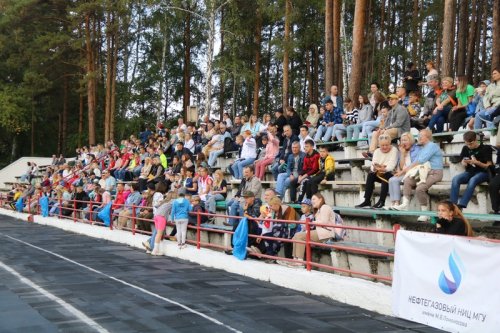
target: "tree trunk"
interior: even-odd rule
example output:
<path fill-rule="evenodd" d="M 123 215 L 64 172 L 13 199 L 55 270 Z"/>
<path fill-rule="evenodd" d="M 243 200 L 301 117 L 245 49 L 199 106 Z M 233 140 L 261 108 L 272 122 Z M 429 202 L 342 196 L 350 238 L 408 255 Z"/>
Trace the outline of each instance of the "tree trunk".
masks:
<path fill-rule="evenodd" d="M 63 81 L 63 110 L 62 114 L 61 135 L 61 152 L 65 153 L 66 149 L 67 135 L 67 126 L 68 110 L 69 98 L 68 79 L 66 75 L 65 74 Z"/>
<path fill-rule="evenodd" d="M 291 12 L 292 8 L 291 1 L 293 0 L 285 0 L 286 4 L 285 9 L 285 22 L 284 41 L 284 45 L 283 68 L 283 77 L 282 100 L 282 105 L 284 109 L 288 107 L 289 83 L 289 67 L 290 31 Z"/>
<path fill-rule="evenodd" d="M 319 101 L 319 52 L 317 46 L 313 47 L 313 85 L 314 83 L 313 92 L 313 99 L 314 103 L 318 103 Z"/>
<path fill-rule="evenodd" d="M 224 120 L 223 119 L 224 110 L 225 92 L 226 83 L 225 81 L 224 74 L 221 74 L 220 79 L 220 87 L 218 105 L 219 103 L 219 111 L 220 121 Z M 221 11 L 221 21 L 220 26 L 221 24 L 220 35 L 220 50 L 219 54 L 221 55 L 224 54 L 225 49 L 224 36 L 224 26 L 223 26 L 225 15 L 225 11 L 223 8 Z M 225 68 L 221 68 L 222 71 Z"/>
<path fill-rule="evenodd" d="M 191 16 L 188 11 L 186 14 L 183 39 L 184 45 L 184 58 L 183 81 L 183 113 L 184 119 L 187 119 L 187 109 L 190 104 L 190 69 L 191 47 Z"/>
<path fill-rule="evenodd" d="M 333 8 L 334 0 L 325 0 L 325 51 L 324 49 L 325 65 L 324 73 L 325 81 L 325 85 L 324 90 L 328 93 L 331 85 L 333 84 L 335 76 L 334 75 L 335 71 L 334 64 L 334 56 L 335 48 L 334 50 L 333 31 Z"/>
<path fill-rule="evenodd" d="M 475 38 L 477 26 L 477 9 L 478 5 L 476 0 L 472 0 L 472 13 L 470 19 L 470 23 L 468 35 L 468 40 L 466 58 L 466 69 L 465 71 L 469 82 L 472 82 L 473 78 L 473 73 L 475 58 L 474 59 L 475 42 Z"/>
<path fill-rule="evenodd" d="M 262 28 L 262 15 L 259 6 L 257 6 L 256 13 L 256 24 L 254 34 L 255 60 L 254 71 L 253 94 L 253 107 L 252 111 L 253 115 L 258 116 L 259 112 L 259 104 L 260 82 L 260 70 L 261 50 Z"/>
<path fill-rule="evenodd" d="M 492 70 L 496 68 L 498 70 L 500 66 L 500 0 L 494 0 L 493 15 L 492 39 L 492 53 L 491 60 Z"/>
<path fill-rule="evenodd" d="M 91 36 L 91 29 L 90 14 L 85 15 L 86 37 L 87 78 L 87 88 L 88 110 L 88 139 L 89 145 L 95 145 L 96 141 L 95 123 L 96 103 L 96 95 L 95 93 L 96 89 L 95 80 L 96 82 L 95 74 L 96 76 L 94 65 L 94 55 L 93 42 Z"/>
<path fill-rule="evenodd" d="M 487 54 L 486 50 L 487 42 L 488 28 L 487 30 L 488 20 L 488 15 L 484 15 L 483 18 L 482 23 L 482 27 L 481 48 L 481 73 L 486 74 L 488 70 L 486 66 L 487 64 Z M 487 13 L 488 2 L 486 0 L 483 4 L 483 12 Z"/>
<path fill-rule="evenodd" d="M 265 85 L 264 100 L 265 108 L 264 113 L 268 113 L 270 94 L 270 72 L 271 68 L 272 50 L 272 45 L 271 41 L 272 39 L 274 26 L 271 25 L 269 29 L 269 33 L 267 46 L 266 57 L 266 64 Z"/>
<path fill-rule="evenodd" d="M 111 102 L 110 113 L 109 134 L 110 140 L 114 140 L 115 121 L 116 103 L 116 85 L 117 77 L 118 55 L 118 47 L 119 35 L 116 30 L 113 39 L 113 47 L 112 70 L 112 79 L 111 84 L 112 82 L 111 93 Z"/>
<path fill-rule="evenodd" d="M 104 132 L 104 140 L 106 143 L 109 139 L 110 120 L 111 98 L 111 94 L 112 68 L 112 59 L 113 55 L 112 46 L 112 15 L 111 8 L 108 8 L 106 18 L 106 82 L 105 105 L 105 109 Z"/>
<path fill-rule="evenodd" d="M 78 147 L 81 147 L 82 145 L 83 131 L 83 123 L 84 97 L 82 93 L 80 93 L 79 98 L 79 108 L 78 135 Z"/>
<path fill-rule="evenodd" d="M 386 1 L 382 0 L 381 6 L 380 7 L 381 11 L 380 16 L 380 35 L 378 49 L 380 50 L 384 50 L 386 32 L 385 34 L 385 19 L 386 13 L 385 9 L 386 5 Z M 379 83 L 382 78 L 383 74 L 383 62 L 381 61 L 377 61 L 377 76 Z"/>
<path fill-rule="evenodd" d="M 34 102 L 32 97 L 31 102 L 31 155 L 29 156 L 34 156 L 35 152 L 35 107 Z"/>
<path fill-rule="evenodd" d="M 313 102 L 313 87 L 311 71 L 311 51 L 309 48 L 306 52 L 306 70 L 307 90 L 307 102 L 310 104 L 314 103 Z"/>
<path fill-rule="evenodd" d="M 209 26 L 208 31 L 207 52 L 206 71 L 205 94 L 205 115 L 210 116 L 211 112 L 212 90 L 213 63 L 214 55 L 215 33 L 215 26 L 216 14 L 215 1 L 213 0 L 210 3 L 209 15 L 208 24 Z"/>
<path fill-rule="evenodd" d="M 469 5 L 468 1 L 461 1 L 460 4 L 459 21 L 458 36 L 457 59 L 457 75 L 465 75 L 466 55 L 467 38 L 468 22 L 468 5 Z"/>
<path fill-rule="evenodd" d="M 453 76 L 453 55 L 454 33 L 454 16 L 456 1 L 454 0 L 444 0 L 444 15 L 443 30 L 442 53 L 442 76 Z"/>
<path fill-rule="evenodd" d="M 339 91 L 342 91 L 342 76 L 340 75 L 341 71 L 341 57 L 340 28 L 342 5 L 342 0 L 335 0 L 333 4 L 333 66 L 333 83 L 339 87 Z M 326 91 L 328 94 L 329 90 L 328 86 Z"/>
<path fill-rule="evenodd" d="M 481 0 L 479 4 L 477 16 L 476 27 L 476 33 L 475 38 L 476 40 L 474 53 L 475 55 L 474 60 L 473 76 L 471 84 L 475 85 L 479 82 L 480 78 L 479 68 L 479 57 L 481 42 L 481 28 L 482 16 L 485 16 L 487 20 L 488 13 L 484 10 L 487 9 L 487 0 Z"/>
<path fill-rule="evenodd" d="M 57 154 L 62 154 L 62 112 L 59 112 L 58 115 L 58 141 Z"/>
<path fill-rule="evenodd" d="M 14 134 L 12 140 L 11 156 L 10 161 L 11 163 L 15 161 L 17 154 L 17 148 L 18 134 Z"/>
<path fill-rule="evenodd" d="M 353 36 L 352 55 L 352 65 L 351 76 L 349 86 L 349 95 L 353 102 L 357 100 L 361 90 L 363 59 L 364 32 L 365 28 L 365 14 L 366 0 L 356 0 L 354 18 Z"/>
<path fill-rule="evenodd" d="M 162 54 L 160 68 L 160 79 L 158 95 L 157 106 L 157 110 L 156 119 L 157 123 L 161 122 L 161 117 L 163 109 L 162 105 L 163 93 L 163 85 L 165 78 L 165 70 L 166 56 L 168 39 L 167 32 L 160 28 L 160 31 L 163 35 L 162 50 Z M 167 23 L 167 17 L 165 13 L 164 26 L 166 31 Z"/>
<path fill-rule="evenodd" d="M 419 29 L 419 0 L 413 0 L 413 5 L 412 26 L 412 56 L 413 54 L 412 61 L 416 64 L 418 64 L 418 58 L 419 50 L 418 46 L 419 32 L 418 27 Z"/>

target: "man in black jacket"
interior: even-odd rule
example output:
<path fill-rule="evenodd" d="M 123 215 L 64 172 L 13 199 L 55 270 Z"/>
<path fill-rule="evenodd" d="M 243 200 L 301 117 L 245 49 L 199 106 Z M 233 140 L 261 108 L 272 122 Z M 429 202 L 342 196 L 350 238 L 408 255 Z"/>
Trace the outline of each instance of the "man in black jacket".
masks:
<path fill-rule="evenodd" d="M 271 168 L 273 175 L 275 180 L 277 180 L 278 175 L 280 172 L 280 167 L 285 165 L 289 155 L 292 153 L 292 146 L 293 142 L 298 142 L 299 140 L 298 135 L 294 134 L 290 125 L 285 125 L 283 129 L 283 139 L 281 147 L 279 153 L 276 157 L 276 159 Z M 286 169 L 286 166 L 283 167 Z"/>
<path fill-rule="evenodd" d="M 284 127 L 287 123 L 287 119 L 286 118 L 283 114 L 283 110 L 282 108 L 278 108 L 275 112 L 275 117 L 276 119 L 274 123 L 276 125 L 277 129 L 277 135 L 279 139 L 280 137 L 280 143 L 282 142 L 283 136 Z"/>

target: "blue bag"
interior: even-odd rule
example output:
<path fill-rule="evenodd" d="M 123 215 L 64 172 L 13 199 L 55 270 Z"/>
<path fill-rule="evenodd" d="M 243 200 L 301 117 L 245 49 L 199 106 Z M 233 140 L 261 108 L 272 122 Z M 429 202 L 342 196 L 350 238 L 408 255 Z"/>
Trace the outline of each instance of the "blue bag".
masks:
<path fill-rule="evenodd" d="M 247 254 L 248 236 L 248 219 L 243 217 L 240 221 L 233 235 L 233 255 L 240 260 L 245 260 Z"/>
<path fill-rule="evenodd" d="M 23 210 L 23 199 L 21 196 L 17 201 L 15 205 L 15 207 L 18 212 L 22 212 Z"/>
<path fill-rule="evenodd" d="M 110 218 L 110 214 L 111 210 L 112 202 L 110 202 L 97 214 L 98 218 L 99 218 L 104 222 L 105 226 L 109 227 L 111 221 Z"/>
<path fill-rule="evenodd" d="M 40 201 L 39 202 L 42 216 L 45 217 L 47 217 L 49 214 L 49 202 L 48 197 L 44 196 L 40 199 Z"/>

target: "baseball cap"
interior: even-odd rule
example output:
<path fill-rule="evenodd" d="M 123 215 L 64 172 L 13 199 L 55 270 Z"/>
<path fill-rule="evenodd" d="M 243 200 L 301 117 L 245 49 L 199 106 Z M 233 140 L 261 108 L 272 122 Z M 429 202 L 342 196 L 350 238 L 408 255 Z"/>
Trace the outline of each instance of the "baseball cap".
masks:
<path fill-rule="evenodd" d="M 312 203 L 310 199 L 306 198 L 304 198 L 301 203 L 302 204 L 303 204 L 307 205 L 312 206 Z"/>

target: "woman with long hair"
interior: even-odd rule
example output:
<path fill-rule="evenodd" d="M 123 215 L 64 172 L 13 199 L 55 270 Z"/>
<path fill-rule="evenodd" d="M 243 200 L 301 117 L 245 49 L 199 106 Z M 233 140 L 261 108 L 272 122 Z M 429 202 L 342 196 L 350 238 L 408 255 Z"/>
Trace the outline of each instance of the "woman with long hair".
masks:
<path fill-rule="evenodd" d="M 461 236 L 468 236 L 470 237 L 474 235 L 472 228 L 469 222 L 463 215 L 461 211 L 458 206 L 454 204 L 450 201 L 442 201 L 438 203 L 437 209 L 438 219 L 436 223 L 435 230 L 436 233 Z"/>
<path fill-rule="evenodd" d="M 357 107 L 358 111 L 356 120 L 348 123 L 346 129 L 347 135 L 347 139 L 358 139 L 364 124 L 365 123 L 372 120 L 373 114 L 373 108 L 370 103 L 368 97 L 365 95 L 359 95 L 358 100 L 358 105 Z"/>

